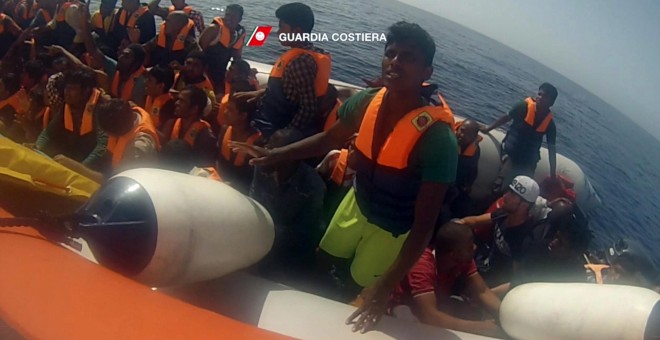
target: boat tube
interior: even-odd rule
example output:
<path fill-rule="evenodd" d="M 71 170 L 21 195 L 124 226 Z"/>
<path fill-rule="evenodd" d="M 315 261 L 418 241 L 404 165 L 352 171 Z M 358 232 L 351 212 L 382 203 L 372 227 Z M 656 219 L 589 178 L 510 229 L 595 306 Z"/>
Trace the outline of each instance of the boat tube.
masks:
<path fill-rule="evenodd" d="M 644 288 L 619 285 L 599 285 L 583 283 L 531 283 L 516 287 L 507 294 L 502 302 L 500 310 L 500 322 L 507 334 L 516 339 L 537 339 L 541 340 L 562 339 L 656 339 L 660 337 L 660 294 Z"/>

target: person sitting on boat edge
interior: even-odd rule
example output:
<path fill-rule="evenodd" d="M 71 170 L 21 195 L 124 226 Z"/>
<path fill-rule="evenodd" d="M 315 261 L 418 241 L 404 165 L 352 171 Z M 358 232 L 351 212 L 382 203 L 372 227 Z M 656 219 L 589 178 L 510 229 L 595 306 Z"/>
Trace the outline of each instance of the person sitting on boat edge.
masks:
<path fill-rule="evenodd" d="M 71 69 L 64 74 L 64 106 L 54 113 L 52 120 L 39 136 L 35 145 L 36 149 L 45 153 L 50 156 L 63 155 L 96 171 L 103 169 L 104 157 L 109 136 L 98 126 L 98 121 L 95 117 L 95 106 L 106 100 L 101 97 L 102 92 L 97 87 L 96 74 L 90 69 Z"/>
<path fill-rule="evenodd" d="M 459 154 L 456 181 L 452 188 L 453 200 L 449 200 L 452 217 L 463 217 L 475 214 L 474 207 L 474 203 L 470 197 L 471 188 L 478 175 L 478 168 L 481 151 L 478 143 L 483 139 L 479 134 L 479 123 L 472 119 L 467 119 L 458 123 L 454 127 L 459 146 Z"/>
<path fill-rule="evenodd" d="M 505 155 L 504 164 L 497 182 L 495 190 L 500 190 L 510 183 L 515 176 L 522 175 L 533 177 L 537 164 L 540 159 L 540 150 L 544 135 L 547 141 L 551 179 L 556 179 L 556 127 L 551 109 L 558 95 L 557 89 L 549 83 L 542 83 L 539 88 L 536 98 L 529 97 L 513 106 L 509 112 L 499 118 L 491 125 L 487 127 L 482 127 L 482 132 L 486 133 L 512 120 L 513 122 L 502 142 L 502 151 Z"/>
<path fill-rule="evenodd" d="M 475 247 L 472 232 L 459 223 L 448 222 L 439 229 L 433 247 L 427 248 L 414 266 L 392 295 L 391 299 L 392 315 L 402 319 L 407 310 L 401 306 L 407 306 L 418 320 L 426 324 L 485 336 L 500 337 L 504 336 L 502 329 L 492 320 L 483 320 L 481 308 L 488 313 L 491 318 L 497 318 L 501 301 L 488 287 L 478 272 L 474 261 Z M 464 293 L 472 299 L 470 304 L 451 297 L 456 292 L 461 295 Z"/>
<path fill-rule="evenodd" d="M 464 217 L 458 222 L 472 229 L 482 224 L 492 222 L 494 226 L 492 241 L 481 245 L 477 257 L 477 264 L 486 281 L 492 287 L 507 283 L 511 280 L 511 276 L 516 263 L 523 257 L 523 242 L 532 230 L 534 223 L 529 214 L 530 208 L 534 205 L 539 193 L 539 185 L 532 179 L 525 176 L 517 176 L 509 186 L 503 197 L 504 204 L 500 209 L 477 216 Z M 498 294 L 508 289 L 502 286 L 502 290 L 497 290 Z"/>
<path fill-rule="evenodd" d="M 272 68 L 266 89 L 246 94 L 260 99 L 253 124 L 267 140 L 274 131 L 287 127 L 301 130 L 305 136 L 310 136 L 321 131 L 323 127 L 322 114 L 319 108 L 319 100 L 327 91 L 331 67 L 331 59 L 329 53 L 314 46 L 310 41 L 290 41 L 286 39 L 279 42 L 284 46 L 291 47 L 288 51 L 281 55 Z M 314 15 L 310 7 L 301 3 L 290 3 L 279 7 L 275 14 L 279 20 L 278 34 L 300 35 L 311 32 L 314 26 Z"/>
<path fill-rule="evenodd" d="M 79 163 L 61 156 L 55 158 L 55 160 L 73 170 L 99 183 L 103 182 L 112 175 L 134 168 L 154 166 L 157 160 L 157 153 L 160 146 L 157 131 L 151 120 L 150 115 L 143 109 L 118 98 L 114 98 L 97 105 L 95 112 L 99 126 L 108 136 L 108 144 L 106 157 L 110 159 L 110 166 L 99 172 L 90 169 Z"/>
<path fill-rule="evenodd" d="M 381 66 L 385 87 L 378 89 L 366 89 L 349 98 L 339 109 L 339 119 L 330 129 L 288 146 L 270 149 L 234 143 L 234 147 L 251 152 L 256 158 L 250 161 L 254 165 L 272 164 L 283 160 L 302 159 L 325 155 L 330 150 L 340 148 L 354 134 L 359 132 L 356 142 L 356 176 L 351 189 L 338 208 L 320 244 L 318 259 L 320 264 L 336 264 L 338 260 L 350 266 L 351 278 L 362 291 L 364 304 L 348 318 L 347 323 L 357 319 L 352 330 L 366 332 L 376 324 L 386 309 L 389 295 L 419 258 L 430 241 L 434 226 L 448 188 L 455 181 L 458 145 L 453 131 L 454 119 L 448 106 L 429 105 L 432 98 L 424 97 L 421 84 L 430 78 L 436 47 L 432 37 L 417 24 L 398 22 L 388 28 L 387 41 Z M 380 150 L 379 156 L 372 155 L 372 150 Z"/>
<path fill-rule="evenodd" d="M 165 123 L 162 129 L 169 140 L 182 139 L 192 146 L 196 161 L 195 165 L 199 167 L 207 167 L 215 165 L 217 150 L 216 138 L 211 129 L 211 125 L 202 118 L 203 111 L 208 102 L 207 94 L 201 89 L 193 85 L 189 85 L 180 92 L 175 103 L 175 114 L 176 118 Z"/>
<path fill-rule="evenodd" d="M 260 270 L 262 274 L 275 280 L 305 290 L 303 285 L 310 282 L 308 275 L 313 272 L 316 248 L 324 232 L 324 226 L 322 222 L 322 213 L 325 190 L 325 185 L 314 169 L 305 162 L 298 160 L 288 160 L 271 165 L 254 166 L 254 175 L 248 195 L 261 204 L 270 212 L 275 228 L 275 240 L 270 253 L 260 262 Z M 269 148 L 281 147 L 301 140 L 304 136 L 299 130 L 283 129 L 275 132 L 265 146 Z"/>
<path fill-rule="evenodd" d="M 162 18 L 163 20 L 167 18 L 168 14 L 174 11 L 182 11 L 186 13 L 191 20 L 192 20 L 197 31 L 201 34 L 205 27 L 202 13 L 196 10 L 191 6 L 187 4 L 185 0 L 171 0 L 171 6 L 167 7 L 159 7 L 161 0 L 154 0 L 149 3 L 148 7 L 151 13 Z"/>
<path fill-rule="evenodd" d="M 234 62 L 242 59 L 242 51 L 246 34 L 244 27 L 240 23 L 242 20 L 244 11 L 242 6 L 235 4 L 231 4 L 226 7 L 224 17 L 216 17 L 210 26 L 201 33 L 199 40 L 199 44 L 203 50 L 214 62 L 209 65 L 208 74 L 215 87 L 216 94 L 231 92 L 226 88 L 226 81 L 227 65 L 230 59 Z"/>

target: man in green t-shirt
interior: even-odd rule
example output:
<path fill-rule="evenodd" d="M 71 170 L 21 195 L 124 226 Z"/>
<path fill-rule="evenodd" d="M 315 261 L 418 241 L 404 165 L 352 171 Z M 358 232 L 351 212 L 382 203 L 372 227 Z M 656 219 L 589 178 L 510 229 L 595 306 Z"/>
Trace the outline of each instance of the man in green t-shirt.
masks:
<path fill-rule="evenodd" d="M 348 322 L 355 320 L 354 331 L 367 331 L 375 325 L 385 311 L 390 294 L 417 261 L 429 242 L 448 187 L 455 181 L 458 145 L 453 130 L 453 117 L 450 110 L 439 97 L 430 93 L 435 87 L 421 86 L 432 74 L 435 43 L 428 33 L 416 24 L 399 22 L 389 28 L 382 66 L 383 88 L 363 90 L 350 98 L 339 108 L 339 120 L 328 130 L 287 146 L 268 150 L 242 143 L 233 143 L 234 148 L 241 149 L 256 157 L 250 161 L 256 165 L 271 164 L 282 160 L 301 159 L 324 155 L 331 150 L 339 147 L 355 133 L 359 132 L 351 165 L 356 172 L 355 183 L 338 208 L 320 244 L 320 255 L 351 260 L 351 276 L 356 283 L 364 288 L 361 295 L 364 302 L 349 318 Z"/>

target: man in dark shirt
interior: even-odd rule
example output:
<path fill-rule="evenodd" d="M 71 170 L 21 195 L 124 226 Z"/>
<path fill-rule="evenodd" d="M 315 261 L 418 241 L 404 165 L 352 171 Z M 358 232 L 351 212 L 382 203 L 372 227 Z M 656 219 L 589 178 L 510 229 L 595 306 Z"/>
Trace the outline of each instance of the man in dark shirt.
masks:
<path fill-rule="evenodd" d="M 452 192 L 454 198 L 451 202 L 451 211 L 453 217 L 462 217 L 474 214 L 473 210 L 473 202 L 469 195 L 470 194 L 472 185 L 477 178 L 480 153 L 479 143 L 483 138 L 478 135 L 479 131 L 479 124 L 475 121 L 471 119 L 467 119 L 462 122 L 456 124 L 455 130 L 459 147 L 459 154 L 456 179 Z"/>
<path fill-rule="evenodd" d="M 503 195 L 504 203 L 503 207 L 492 212 L 477 216 L 466 217 L 459 221 L 469 227 L 474 227 L 491 221 L 494 225 L 493 242 L 480 250 L 477 256 L 477 261 L 484 278 L 492 287 L 509 281 L 516 263 L 523 255 L 523 242 L 530 233 L 534 223 L 529 216 L 529 211 L 538 197 L 539 191 L 539 185 L 532 179 L 525 176 L 517 176 L 509 186 L 509 190 Z"/>
<path fill-rule="evenodd" d="M 507 165 L 503 169 L 511 168 L 508 174 L 502 172 L 496 186 L 504 188 L 514 176 L 522 175 L 533 177 L 537 164 L 540 159 L 540 150 L 544 134 L 545 136 L 549 153 L 550 175 L 554 180 L 556 172 L 556 149 L 555 145 L 556 137 L 556 128 L 553 118 L 553 114 L 550 110 L 558 95 L 557 89 L 549 83 L 544 83 L 539 87 L 536 99 L 529 98 L 518 103 L 506 114 L 497 119 L 491 126 L 482 129 L 482 132 L 486 133 L 510 121 L 514 121 L 502 143 L 502 150 L 508 159 Z"/>
<path fill-rule="evenodd" d="M 156 36 L 155 16 L 149 11 L 147 6 L 143 6 L 139 0 L 122 0 L 121 7 L 115 16 L 115 20 L 113 30 L 110 35 L 112 36 L 114 51 L 121 47 L 126 46 L 131 43 L 137 43 L 144 44 Z"/>

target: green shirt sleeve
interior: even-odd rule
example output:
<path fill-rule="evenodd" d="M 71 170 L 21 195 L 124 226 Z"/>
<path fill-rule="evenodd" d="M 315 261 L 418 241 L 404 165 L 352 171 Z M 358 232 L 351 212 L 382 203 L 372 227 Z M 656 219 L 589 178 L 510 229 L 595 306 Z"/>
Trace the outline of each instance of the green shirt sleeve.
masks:
<path fill-rule="evenodd" d="M 508 113 L 509 116 L 514 120 L 523 120 L 525 117 L 527 113 L 527 103 L 524 101 L 520 101 L 514 105 Z"/>
<path fill-rule="evenodd" d="M 432 126 L 421 137 L 418 143 L 418 162 L 421 173 L 422 181 L 427 182 L 436 182 L 450 184 L 454 182 L 456 177 L 458 158 L 458 144 L 454 133 L 448 125 L 443 123 L 437 123 Z"/>
<path fill-rule="evenodd" d="M 368 88 L 357 93 L 347 99 L 338 109 L 338 116 L 341 123 L 354 127 L 358 130 L 367 107 L 371 100 L 380 89 L 381 88 Z"/>

